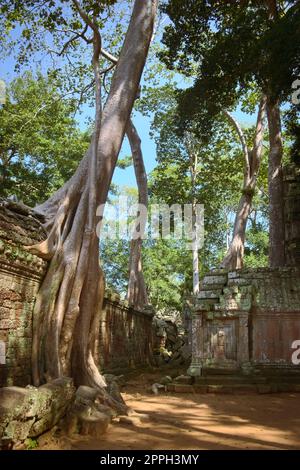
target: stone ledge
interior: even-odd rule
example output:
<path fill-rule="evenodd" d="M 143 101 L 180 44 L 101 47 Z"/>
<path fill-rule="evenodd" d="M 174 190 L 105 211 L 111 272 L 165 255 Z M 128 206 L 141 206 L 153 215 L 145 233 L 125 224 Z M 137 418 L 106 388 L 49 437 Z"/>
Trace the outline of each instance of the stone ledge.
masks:
<path fill-rule="evenodd" d="M 300 393 L 300 383 L 282 383 L 270 382 L 272 383 L 260 384 L 244 384 L 246 383 L 225 385 L 219 384 L 198 384 L 190 385 L 173 383 L 167 385 L 167 391 L 175 393 L 197 393 L 202 394 L 206 393 L 221 394 L 251 394 L 255 393 L 262 394 L 285 393 Z"/>
<path fill-rule="evenodd" d="M 38 388 L 31 386 L 24 388 L 14 386 L 12 387 L 4 387 L 0 389 L 0 447 L 5 445 L 9 442 L 13 445 L 23 441 L 28 437 L 36 437 L 50 429 L 65 415 L 75 396 L 75 389 L 71 378 L 64 377 L 52 381 Z"/>

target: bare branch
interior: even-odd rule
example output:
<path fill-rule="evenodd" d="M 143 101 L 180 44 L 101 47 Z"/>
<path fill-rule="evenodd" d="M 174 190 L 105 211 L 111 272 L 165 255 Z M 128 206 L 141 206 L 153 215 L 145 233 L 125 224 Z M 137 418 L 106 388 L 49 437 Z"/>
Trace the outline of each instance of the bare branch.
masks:
<path fill-rule="evenodd" d="M 246 166 L 245 168 L 246 172 L 245 172 L 248 176 L 250 173 L 250 154 L 243 131 L 238 122 L 227 110 L 222 111 L 228 118 L 234 126 L 239 136 L 242 145 L 245 162 Z"/>
<path fill-rule="evenodd" d="M 63 55 L 63 54 L 68 47 L 76 40 L 80 38 L 85 38 L 85 36 L 84 36 L 87 30 L 88 26 L 86 25 L 84 29 L 81 33 L 78 33 L 67 41 L 64 45 L 61 51 L 61 52 L 58 53 L 59 56 Z"/>
<path fill-rule="evenodd" d="M 102 48 L 101 51 L 101 55 L 112 63 L 113 64 L 106 69 L 101 71 L 101 75 L 104 75 L 103 80 L 103 85 L 106 92 L 108 93 L 108 91 L 106 87 L 106 76 L 109 71 L 113 69 L 118 62 L 118 58 L 117 58 L 107 51 Z"/>
<path fill-rule="evenodd" d="M 118 58 L 114 56 L 110 53 L 104 49 L 102 47 L 101 51 L 101 55 L 107 59 L 111 62 L 115 64 L 119 63 L 118 62 Z"/>
<path fill-rule="evenodd" d="M 252 175 L 250 176 L 255 178 L 259 168 L 262 152 L 263 145 L 264 127 L 264 121 L 266 112 L 267 96 L 263 95 L 260 102 L 259 107 L 257 118 L 254 141 L 253 146 L 252 152 L 251 171 Z"/>

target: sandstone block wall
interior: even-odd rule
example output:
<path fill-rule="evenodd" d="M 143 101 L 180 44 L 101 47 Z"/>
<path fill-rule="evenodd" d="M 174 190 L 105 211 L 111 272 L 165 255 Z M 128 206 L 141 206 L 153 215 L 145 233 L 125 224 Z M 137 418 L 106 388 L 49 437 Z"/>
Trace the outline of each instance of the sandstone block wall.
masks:
<path fill-rule="evenodd" d="M 45 234 L 40 221 L 32 216 L 26 209 L 19 205 L 11 202 L 0 200 L 0 348 L 1 352 L 0 369 L 0 386 L 9 385 L 25 385 L 31 382 L 31 352 L 32 330 L 32 316 L 35 297 L 46 268 L 46 263 L 36 256 L 30 254 L 24 250 L 22 246 L 35 244 L 44 238 Z"/>
<path fill-rule="evenodd" d="M 153 313 L 151 310 L 142 312 L 136 311 L 127 307 L 126 303 L 121 303 L 119 299 L 111 297 L 105 299 L 103 308 L 100 319 L 100 333 L 99 340 L 100 362 L 102 370 L 107 373 L 121 373 L 131 369 L 149 365 L 152 357 L 152 325 Z"/>
<path fill-rule="evenodd" d="M 192 333 L 193 340 L 192 349 L 192 363 L 190 369 L 191 375 L 201 375 L 203 370 L 211 369 L 239 371 L 246 373 L 260 372 L 268 370 L 300 373 L 300 366 L 292 362 L 293 349 L 292 345 L 294 341 L 300 340 L 300 270 L 296 268 L 262 269 L 244 269 L 232 272 L 222 270 L 211 272 L 203 279 L 201 289 L 193 308 Z"/>
<path fill-rule="evenodd" d="M 32 212 L 22 205 L 0 199 L 0 386 L 25 386 L 31 383 L 31 357 L 33 310 L 36 296 L 47 267 L 46 262 L 24 250 L 24 246 L 35 244 L 46 238 L 42 224 L 42 220 L 37 219 Z M 152 325 L 153 311 L 147 311 L 141 312 L 130 309 L 115 296 L 105 299 L 103 311 L 99 313 L 100 321 L 99 344 L 100 361 L 103 372 L 117 372 L 121 373 L 129 369 L 150 364 L 152 353 Z"/>

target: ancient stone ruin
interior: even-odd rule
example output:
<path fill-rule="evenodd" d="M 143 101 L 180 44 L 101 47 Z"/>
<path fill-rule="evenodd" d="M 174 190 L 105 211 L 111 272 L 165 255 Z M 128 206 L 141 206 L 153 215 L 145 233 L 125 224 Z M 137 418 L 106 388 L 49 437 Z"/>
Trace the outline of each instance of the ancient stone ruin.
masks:
<path fill-rule="evenodd" d="M 0 205 L 0 385 L 0 441 L 2 448 L 9 448 L 29 438 L 35 437 L 48 430 L 58 423 L 68 410 L 73 417 L 73 422 L 66 427 L 74 426 L 74 420 L 76 415 L 77 430 L 81 430 L 83 434 L 104 432 L 111 420 L 111 412 L 109 407 L 97 402 L 97 396 L 90 387 L 81 388 L 76 391 L 70 378 L 61 378 L 37 388 L 32 386 L 31 371 L 32 328 L 34 303 L 39 287 L 47 268 L 47 263 L 40 258 L 27 252 L 24 247 L 38 242 L 46 238 L 41 220 L 27 207 L 11 201 L 1 200 Z M 129 308 L 127 302 L 121 302 L 119 296 L 108 292 L 102 310 L 99 314 L 99 361 L 101 369 L 106 374 L 109 393 L 119 399 L 117 380 L 116 376 L 110 374 L 121 374 L 140 367 L 147 367 L 152 361 L 152 344 L 153 332 L 152 321 L 154 313 L 151 308 L 139 312 Z"/>
<path fill-rule="evenodd" d="M 227 393 L 257 391 L 263 393 L 283 391 L 300 391 L 300 365 L 293 360 L 295 341 L 300 340 L 300 211 L 299 172 L 289 168 L 285 170 L 285 221 L 287 267 L 278 269 L 244 269 L 236 271 L 213 270 L 203 278 L 199 294 L 184 305 L 185 325 L 165 316 L 155 316 L 151 307 L 139 312 L 133 309 L 115 293 L 107 292 L 99 319 L 99 364 L 106 378 L 110 395 L 125 407 L 119 392 L 118 375 L 151 365 L 189 366 L 187 374 L 176 378 L 165 377 L 153 392 L 159 393 L 159 387 L 177 392 L 223 392 Z M 75 431 L 96 436 L 106 430 L 114 415 L 111 407 L 91 387 L 80 387 L 76 390 L 71 379 L 64 377 L 35 388 L 31 384 L 31 361 L 33 309 L 36 296 L 48 264 L 40 258 L 27 252 L 24 247 L 45 239 L 43 220 L 22 204 L 0 200 L 0 388 L 0 441 L 2 448 L 11 448 L 41 434 L 62 422 L 67 434 Z"/>
<path fill-rule="evenodd" d="M 40 258 L 25 251 L 23 247 L 27 245 L 31 245 L 43 240 L 46 236 L 40 220 L 35 217 L 26 208 L 12 202 L 2 201 L 0 203 L 0 327 L 0 339 L 2 346 L 3 358 L 0 364 L 0 386 L 9 385 L 26 385 L 31 383 L 31 349 L 32 327 L 32 314 L 35 298 L 41 281 L 45 273 L 47 264 Z"/>
<path fill-rule="evenodd" d="M 186 378 L 186 385 L 197 384 L 206 390 L 207 385 L 228 384 L 229 380 L 205 378 L 214 375 L 249 376 L 248 382 L 256 383 L 277 382 L 266 388 L 267 391 L 300 390 L 300 365 L 293 360 L 296 342 L 300 340 L 300 175 L 299 170 L 291 166 L 284 170 L 284 197 L 286 268 L 271 269 L 267 268 L 253 269 L 244 269 L 232 272 L 224 270 L 216 270 L 207 274 L 202 281 L 200 291 L 190 304 L 192 349 L 192 359 L 188 374 L 197 380 Z M 236 383 L 240 384 L 241 380 L 237 378 Z"/>
<path fill-rule="evenodd" d="M 242 270 L 234 272 L 218 271 L 212 272 L 205 277 L 202 283 L 202 287 L 193 307 L 192 329 L 193 333 L 193 351 L 192 362 L 188 372 L 193 376 L 200 376 L 211 371 L 222 373 L 264 374 L 269 370 L 284 374 L 291 373 L 300 373 L 299 366 L 292 363 L 293 342 L 300 338 L 300 272 L 297 268 L 275 269 L 262 268 L 258 269 Z"/>

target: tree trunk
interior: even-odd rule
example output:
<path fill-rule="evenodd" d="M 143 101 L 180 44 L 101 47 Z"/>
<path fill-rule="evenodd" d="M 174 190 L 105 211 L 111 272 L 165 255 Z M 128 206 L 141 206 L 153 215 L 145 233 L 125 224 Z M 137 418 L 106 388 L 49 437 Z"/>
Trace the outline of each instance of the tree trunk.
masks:
<path fill-rule="evenodd" d="M 144 216 L 148 208 L 148 193 L 147 176 L 144 164 L 141 146 L 141 141 L 135 128 L 131 120 L 129 120 L 126 131 L 130 143 L 138 189 L 138 203 L 143 206 L 144 214 L 139 211 L 137 215 L 137 220 L 135 228 L 135 235 L 131 242 L 130 248 L 129 271 L 129 277 L 127 297 L 129 305 L 141 310 L 148 302 L 148 298 L 142 267 L 142 245 L 145 228 L 146 220 L 143 222 Z"/>
<path fill-rule="evenodd" d="M 244 248 L 247 223 L 251 208 L 256 185 L 258 172 L 260 167 L 264 129 L 264 121 L 266 106 L 266 97 L 263 96 L 260 103 L 258 113 L 254 141 L 252 150 L 249 150 L 241 128 L 230 114 L 226 113 L 235 126 L 241 141 L 243 149 L 245 162 L 244 171 L 244 182 L 242 194 L 239 203 L 234 224 L 233 236 L 228 250 L 220 266 L 230 270 L 241 269 L 243 266 Z"/>
<path fill-rule="evenodd" d="M 190 166 L 189 166 L 191 186 L 192 215 L 192 266 L 193 288 L 193 294 L 196 295 L 199 293 L 199 244 L 198 235 L 197 218 L 196 209 L 197 205 L 196 190 L 196 184 L 198 173 L 198 152 L 195 147 L 193 138 L 191 134 L 186 133 L 185 138 L 185 145 L 189 158 Z"/>
<path fill-rule="evenodd" d="M 196 201 L 194 200 L 192 204 L 192 209 L 193 231 L 193 235 L 194 239 L 192 243 L 192 247 L 193 267 L 193 294 L 196 295 L 199 293 L 199 262 L 198 241 L 197 236 L 196 215 Z M 194 192 L 195 181 L 191 184 L 193 184 L 193 190 Z"/>
<path fill-rule="evenodd" d="M 243 266 L 244 246 L 245 242 L 245 237 L 247 222 L 250 213 L 252 202 L 253 197 L 253 193 L 249 192 L 250 193 L 243 193 L 240 199 L 238 208 L 235 219 L 234 228 L 232 239 L 227 253 L 222 262 L 221 266 L 225 268 L 230 270 L 241 269 Z"/>
<path fill-rule="evenodd" d="M 281 129 L 281 123 L 279 102 L 272 102 L 269 98 L 267 106 L 267 110 L 269 133 L 269 143 L 270 147 L 268 176 L 269 198 L 269 234 L 270 238 L 269 245 L 269 263 L 270 267 L 280 267 L 285 265 L 285 232 L 283 200 L 283 182 L 282 163 L 283 149 Z"/>
<path fill-rule="evenodd" d="M 99 241 L 96 235 L 96 219 L 94 209 L 100 204 L 105 204 L 115 166 L 136 95 L 151 39 L 156 11 L 156 0 L 136 0 L 128 29 L 114 75 L 108 98 L 102 115 L 101 126 L 98 140 L 96 128 L 89 149 L 71 180 L 47 201 L 35 209 L 47 216 L 48 239 L 41 244 L 28 249 L 50 260 L 48 271 L 39 291 L 34 310 L 32 366 L 34 384 L 38 385 L 44 381 L 66 375 L 73 376 L 76 385 L 84 384 L 101 388 L 106 385 L 97 367 L 98 359 L 95 355 L 95 343 L 98 319 L 104 293 L 104 280 L 99 265 Z M 107 403 L 117 406 L 111 398 L 107 396 Z M 96 167 L 92 161 L 96 155 Z M 94 174 L 90 171 L 94 167 Z"/>
<path fill-rule="evenodd" d="M 270 146 L 268 176 L 269 202 L 269 266 L 274 268 L 285 266 L 285 231 L 283 201 L 283 182 L 282 165 L 283 147 L 280 109 L 279 100 L 275 100 L 269 96 L 267 106 L 267 110 L 269 133 L 269 142 Z M 277 21 L 279 16 L 278 9 L 278 4 L 277 0 L 265 0 L 269 15 L 269 19 L 273 22 Z"/>

